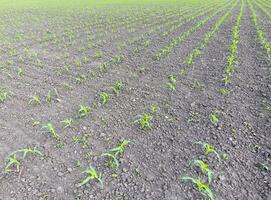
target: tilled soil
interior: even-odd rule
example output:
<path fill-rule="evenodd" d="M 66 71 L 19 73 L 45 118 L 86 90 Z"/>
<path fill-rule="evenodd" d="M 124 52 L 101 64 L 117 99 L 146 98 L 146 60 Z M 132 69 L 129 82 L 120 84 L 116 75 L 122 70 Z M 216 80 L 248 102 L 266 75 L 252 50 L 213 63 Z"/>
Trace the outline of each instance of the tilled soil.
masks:
<path fill-rule="evenodd" d="M 215 173 L 211 187 L 217 200 L 246 200 L 271 199 L 270 161 L 271 157 L 270 138 L 270 112 L 271 102 L 270 63 L 264 50 L 259 43 L 257 34 L 246 0 L 242 18 L 234 72 L 229 86 L 231 93 L 223 96 L 218 90 L 223 86 L 222 78 L 228 57 L 234 26 L 241 7 L 241 0 L 207 44 L 191 66 L 187 67 L 186 61 L 188 56 L 211 30 L 232 4 L 220 4 L 215 6 L 226 6 L 223 12 L 219 13 L 174 48 L 168 56 L 159 60 L 154 60 L 155 54 L 172 40 L 191 28 L 214 11 L 202 15 L 193 20 L 183 23 L 180 9 L 169 5 L 132 8 L 121 14 L 115 11 L 110 14 L 110 8 L 104 8 L 108 13 L 73 11 L 62 12 L 41 10 L 25 10 L 17 13 L 7 12 L 3 16 L 5 30 L 0 34 L 7 39 L 1 45 L 1 61 L 0 86 L 9 91 L 9 98 L 0 105 L 0 157 L 2 161 L 0 165 L 0 199 L 95 199 L 99 200 L 128 199 L 178 200 L 189 199 L 204 199 L 192 184 L 181 181 L 180 177 L 186 175 L 196 175 L 200 173 L 188 164 L 195 159 L 201 159 L 208 163 Z M 42 152 L 43 156 L 27 155 L 23 162 L 19 172 L 5 173 L 5 157 L 15 150 L 35 146 Z M 107 159 L 102 154 L 119 144 L 124 139 L 131 141 L 120 158 L 120 167 L 115 171 L 107 166 Z M 96 181 L 92 181 L 81 187 L 77 187 L 78 183 L 86 177 L 81 173 L 89 164 L 103 174 L 103 189 Z M 158 109 L 151 122 L 151 129 L 143 130 L 134 122 L 138 115 L 149 111 L 151 105 L 157 105 Z M 61 121 L 68 118 L 76 119 L 80 105 L 88 105 L 91 109 L 89 116 L 76 120 L 72 127 L 64 129 Z M 215 156 L 206 156 L 197 141 L 211 143 L 217 151 L 228 157 L 219 163 Z M 264 32 L 270 41 L 269 35 L 271 20 L 259 9 L 255 9 L 260 17 Z M 60 136 L 60 141 L 55 140 L 41 128 L 41 125 L 51 122 Z M 14 42 L 8 34 L 16 30 L 28 32 L 30 36 Z M 221 111 L 222 116 L 217 128 L 210 123 L 209 115 L 215 110 Z M 166 84 L 169 74 L 174 74 L 177 80 L 175 91 L 170 92 Z M 117 96 L 112 93 L 112 86 L 117 79 L 123 81 L 123 91 Z M 177 20 L 176 24 L 184 24 L 166 36 L 162 36 L 163 31 L 169 30 L 170 25 L 165 24 L 171 20 Z M 106 91 L 111 95 L 108 104 L 102 105 L 99 94 Z M 51 103 L 46 102 L 46 94 L 54 88 L 58 90 Z M 16 21 L 19 15 L 26 16 L 26 21 L 8 25 L 8 16 Z M 29 100 L 34 94 L 42 97 L 41 104 L 30 104 Z M 131 26 L 116 23 L 129 16 L 138 16 L 130 21 Z M 44 30 L 56 34 L 43 41 Z M 109 61 L 115 56 L 122 56 L 122 62 L 116 63 Z M 75 61 L 85 57 L 89 59 L 79 67 Z M 62 35 L 70 30 L 74 37 L 69 43 L 68 35 Z M 99 66 L 102 62 L 107 64 L 105 71 L 100 71 Z M 97 51 L 103 52 L 102 58 L 94 58 Z M 24 69 L 23 75 L 18 75 L 18 68 Z M 93 35 L 98 37 L 95 41 L 88 38 Z M 116 22 L 115 31 L 109 28 Z M 149 45 L 142 45 L 144 41 L 150 41 Z M 17 50 L 17 55 L 11 54 L 13 49 Z M 78 82 L 78 78 L 85 76 L 86 78 Z M 206 9 L 206 5 L 200 5 L 197 9 L 201 7 Z M 139 39 L 134 44 L 131 39 Z M 31 24 L 31 19 L 37 19 Z M 263 170 L 263 164 L 268 168 Z M 47 17 L 48 23 L 43 22 Z M 134 51 L 138 46 L 139 52 Z"/>

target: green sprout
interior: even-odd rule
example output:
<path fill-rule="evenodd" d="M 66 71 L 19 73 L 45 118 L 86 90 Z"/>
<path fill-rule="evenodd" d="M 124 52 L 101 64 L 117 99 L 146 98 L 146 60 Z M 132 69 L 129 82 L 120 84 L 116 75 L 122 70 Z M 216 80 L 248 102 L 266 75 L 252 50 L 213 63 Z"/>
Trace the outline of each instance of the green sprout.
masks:
<path fill-rule="evenodd" d="M 174 75 L 173 76 L 172 74 L 168 76 L 168 82 L 166 82 L 167 85 L 169 90 L 172 91 L 174 91 L 175 90 L 177 81 Z"/>
<path fill-rule="evenodd" d="M 82 118 L 87 116 L 88 114 L 89 116 L 90 111 L 90 107 L 88 106 L 80 105 L 80 108 L 78 112 L 79 114 L 79 118 Z"/>
<path fill-rule="evenodd" d="M 222 115 L 221 111 L 217 111 L 217 110 L 213 112 L 209 115 L 209 118 L 212 124 L 216 127 L 217 127 Z"/>
<path fill-rule="evenodd" d="M 103 92 L 99 94 L 103 105 L 108 103 L 110 98 L 109 94 L 105 92 Z"/>
<path fill-rule="evenodd" d="M 153 118 L 152 115 L 151 115 L 147 113 L 143 113 L 142 115 L 138 115 L 137 117 L 138 119 L 134 121 L 134 123 L 138 123 L 140 125 L 141 129 L 145 129 L 147 128 L 151 129 L 151 125 L 150 123 Z"/>
<path fill-rule="evenodd" d="M 123 87 L 123 83 L 119 80 L 117 80 L 114 84 L 112 88 L 113 92 L 114 92 L 114 94 L 118 96 L 120 93 Z"/>
<path fill-rule="evenodd" d="M 207 174 L 208 178 L 208 183 L 210 184 L 212 180 L 213 176 L 213 171 L 208 168 L 208 164 L 201 160 L 193 160 L 191 163 L 192 166 L 196 166 L 200 167 L 201 170 L 203 174 Z"/>
<path fill-rule="evenodd" d="M 196 187 L 197 185 L 197 190 L 204 196 L 210 198 L 208 199 L 214 200 L 215 198 L 213 193 L 209 186 L 210 185 L 205 184 L 200 180 L 199 179 L 195 179 L 192 177 L 185 176 L 180 178 L 182 179 L 180 180 L 187 181 L 191 181 Z"/>
<path fill-rule="evenodd" d="M 50 123 L 46 123 L 48 124 L 43 125 L 41 129 L 43 130 L 44 128 L 48 134 L 49 132 L 53 138 L 58 140 L 59 138 L 59 136 L 55 130 L 54 126 Z"/>
<path fill-rule="evenodd" d="M 18 154 L 20 153 L 24 154 L 22 156 L 22 160 L 24 160 L 27 154 L 39 155 L 42 156 L 42 153 L 34 147 L 35 148 L 30 148 L 20 149 L 15 151 L 8 156 L 7 156 L 5 160 L 6 160 L 5 172 L 9 172 L 13 171 L 18 172 L 20 171 L 21 162 L 18 158 Z M 17 170 L 12 170 L 12 168 L 14 168 Z"/>
<path fill-rule="evenodd" d="M 156 114 L 158 110 L 158 106 L 156 104 L 152 104 L 150 107 L 150 110 L 152 114 Z"/>
<path fill-rule="evenodd" d="M 92 180 L 94 180 L 98 181 L 101 187 L 103 188 L 102 175 L 101 173 L 97 174 L 99 173 L 91 166 L 88 167 L 84 170 L 86 171 L 81 172 L 87 174 L 87 177 L 82 181 L 78 184 L 78 187 L 80 187 L 86 184 Z"/>
<path fill-rule="evenodd" d="M 41 104 L 41 100 L 40 96 L 36 95 L 33 96 L 32 95 L 28 103 L 29 104 L 33 104 L 31 103 L 37 104 Z"/>
<path fill-rule="evenodd" d="M 47 95 L 46 100 L 47 102 L 51 102 L 55 96 L 58 96 L 58 93 L 55 87 L 54 89 L 49 91 Z"/>
<path fill-rule="evenodd" d="M 125 147 L 131 142 L 128 140 L 123 140 L 123 142 L 121 144 L 114 148 L 109 150 L 107 153 L 102 154 L 102 156 L 108 156 L 110 158 L 109 162 L 109 166 L 114 169 L 118 169 L 119 165 L 119 160 L 118 160 L 120 155 L 124 153 L 125 149 Z"/>
<path fill-rule="evenodd" d="M 230 90 L 226 88 L 220 88 L 219 91 L 219 93 L 223 95 L 227 95 L 230 94 L 231 90 Z"/>
<path fill-rule="evenodd" d="M 103 52 L 102 51 L 98 51 L 96 52 L 94 57 L 97 58 L 101 58 L 103 56 Z"/>
<path fill-rule="evenodd" d="M 202 142 L 198 142 L 196 143 L 202 145 L 204 153 L 206 154 L 204 155 L 210 155 L 208 154 L 214 153 L 217 157 L 220 162 L 221 160 L 221 158 L 219 154 L 214 148 L 211 144 Z"/>
<path fill-rule="evenodd" d="M 71 118 L 66 118 L 68 119 L 64 119 L 64 120 L 60 122 L 64 125 L 64 129 L 67 128 L 71 127 L 73 122 L 73 119 Z"/>
<path fill-rule="evenodd" d="M 1 89 L 0 87 L 0 103 L 2 103 L 6 100 L 8 96 L 8 93 L 5 89 Z"/>

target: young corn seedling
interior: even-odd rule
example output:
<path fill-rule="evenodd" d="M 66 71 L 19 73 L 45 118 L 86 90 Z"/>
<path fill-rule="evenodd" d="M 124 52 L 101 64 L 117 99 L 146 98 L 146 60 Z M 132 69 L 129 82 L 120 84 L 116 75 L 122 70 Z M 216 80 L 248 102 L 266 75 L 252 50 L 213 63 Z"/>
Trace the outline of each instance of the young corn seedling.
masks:
<path fill-rule="evenodd" d="M 50 123 L 46 123 L 48 124 L 43 125 L 41 129 L 44 130 L 46 130 L 47 133 L 50 133 L 53 138 L 58 140 L 59 138 L 59 136 L 55 130 L 54 126 Z"/>
<path fill-rule="evenodd" d="M 134 123 L 138 123 L 139 124 L 141 129 L 151 129 L 151 123 L 150 123 L 153 118 L 152 115 L 151 115 L 147 113 L 143 113 L 142 115 L 138 115 L 137 117 L 138 119 L 134 121 Z"/>
<path fill-rule="evenodd" d="M 231 80 L 229 76 L 230 75 L 225 75 L 223 79 L 221 80 L 223 81 L 225 86 L 229 84 L 230 82 L 231 84 Z"/>
<path fill-rule="evenodd" d="M 219 91 L 220 94 L 225 95 L 229 95 L 231 92 L 232 91 L 226 88 L 220 88 Z"/>
<path fill-rule="evenodd" d="M 40 96 L 36 95 L 35 95 L 31 97 L 28 103 L 29 104 L 41 104 L 41 100 Z"/>
<path fill-rule="evenodd" d="M 97 58 L 101 58 L 103 56 L 103 52 L 102 51 L 98 51 L 96 52 L 94 57 Z"/>
<path fill-rule="evenodd" d="M 150 110 L 152 114 L 156 114 L 158 111 L 158 106 L 156 104 L 152 104 L 150 107 Z"/>
<path fill-rule="evenodd" d="M 124 140 L 120 145 L 112 149 L 111 149 L 106 153 L 102 154 L 102 156 L 106 156 L 110 158 L 109 162 L 108 163 L 109 166 L 114 169 L 118 169 L 119 165 L 119 156 L 124 153 L 125 149 L 125 147 L 131 142 L 128 140 Z"/>
<path fill-rule="evenodd" d="M 88 114 L 89 116 L 90 111 L 90 107 L 88 106 L 80 105 L 80 108 L 78 112 L 79 116 L 79 118 L 82 118 L 87 116 Z"/>
<path fill-rule="evenodd" d="M 17 75 L 21 77 L 24 73 L 22 68 L 18 68 Z"/>
<path fill-rule="evenodd" d="M 91 166 L 90 166 L 88 167 L 87 167 L 85 171 L 81 172 L 88 175 L 87 176 L 83 181 L 81 181 L 78 185 L 78 187 L 80 187 L 84 185 L 93 180 L 99 181 L 98 182 L 100 185 L 102 189 L 103 187 L 102 175 L 101 173 L 97 174 L 99 173 Z"/>
<path fill-rule="evenodd" d="M 101 101 L 103 105 L 108 103 L 110 98 L 109 94 L 105 92 L 104 92 L 100 93 L 100 95 Z"/>
<path fill-rule="evenodd" d="M 5 100 L 6 102 L 6 100 L 8 97 L 8 93 L 5 89 L 1 89 L 0 87 L 0 103 L 3 103 Z"/>
<path fill-rule="evenodd" d="M 64 129 L 67 128 L 71 127 L 73 122 L 73 119 L 71 118 L 66 118 L 68 119 L 64 119 L 64 120 L 60 122 L 64 125 Z"/>
<path fill-rule="evenodd" d="M 208 168 L 208 164 L 201 160 L 193 160 L 191 163 L 192 166 L 196 166 L 200 167 L 201 170 L 203 174 L 207 174 L 208 178 L 208 183 L 210 184 L 212 180 L 213 176 L 213 171 Z"/>
<path fill-rule="evenodd" d="M 169 90 L 172 91 L 174 91 L 176 87 L 176 83 L 177 81 L 174 75 L 172 75 L 172 74 L 168 76 L 168 82 L 166 82 L 167 85 Z"/>
<path fill-rule="evenodd" d="M 186 181 L 190 181 L 196 186 L 198 191 L 204 196 L 212 200 L 215 200 L 215 198 L 214 194 L 210 188 L 209 185 L 206 184 L 201 181 L 201 180 L 193 178 L 194 177 L 185 176 L 180 178 L 182 179 L 180 180 Z"/>
<path fill-rule="evenodd" d="M 15 151 L 11 154 L 9 155 L 13 155 L 19 153 L 23 153 L 23 154 L 22 158 L 25 159 L 26 155 L 29 154 L 39 155 L 42 156 L 42 154 L 39 150 L 38 151 L 36 147 L 33 148 L 29 147 L 30 148 L 20 149 Z"/>
<path fill-rule="evenodd" d="M 123 88 L 123 83 L 119 80 L 117 80 L 114 84 L 112 88 L 114 94 L 118 96 L 122 90 Z"/>
<path fill-rule="evenodd" d="M 217 157 L 220 162 L 221 160 L 220 154 L 219 154 L 214 148 L 211 144 L 202 142 L 198 142 L 196 143 L 202 145 L 203 149 L 204 152 L 206 156 L 212 153 L 214 153 Z"/>
<path fill-rule="evenodd" d="M 19 172 L 20 170 L 21 163 L 18 159 L 17 161 L 17 155 L 15 154 L 12 155 L 6 158 L 6 161 L 5 172 L 13 172 L 11 171 Z M 10 169 L 12 168 L 14 167 L 17 169 L 15 170 Z"/>
<path fill-rule="evenodd" d="M 217 127 L 219 122 L 221 119 L 222 113 L 219 111 L 216 111 L 212 112 L 209 116 L 209 118 L 212 124 L 216 127 Z"/>
<path fill-rule="evenodd" d="M 13 171 L 18 172 L 20 171 L 21 161 L 19 161 L 18 156 L 19 153 L 22 153 L 22 160 L 24 160 L 27 154 L 39 155 L 42 156 L 42 153 L 34 147 L 35 148 L 30 148 L 20 149 L 15 151 L 9 155 L 6 159 L 5 173 L 6 172 L 11 172 Z M 14 167 L 17 170 L 13 170 Z"/>
<path fill-rule="evenodd" d="M 56 88 L 54 88 L 54 89 L 49 91 L 46 98 L 46 101 L 50 103 L 54 98 L 55 97 L 59 96 L 58 95 L 58 92 Z"/>

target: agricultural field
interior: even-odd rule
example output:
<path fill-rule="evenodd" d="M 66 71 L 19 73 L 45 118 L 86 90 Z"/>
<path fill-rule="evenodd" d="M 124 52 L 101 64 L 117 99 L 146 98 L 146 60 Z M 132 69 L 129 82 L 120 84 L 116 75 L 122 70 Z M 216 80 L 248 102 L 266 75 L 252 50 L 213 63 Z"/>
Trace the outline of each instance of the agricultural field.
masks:
<path fill-rule="evenodd" d="M 106 0 L 102 1 L 66 0 L 0 0 L 0 200 L 202 200 L 271 200 L 271 12 L 271 0 Z"/>

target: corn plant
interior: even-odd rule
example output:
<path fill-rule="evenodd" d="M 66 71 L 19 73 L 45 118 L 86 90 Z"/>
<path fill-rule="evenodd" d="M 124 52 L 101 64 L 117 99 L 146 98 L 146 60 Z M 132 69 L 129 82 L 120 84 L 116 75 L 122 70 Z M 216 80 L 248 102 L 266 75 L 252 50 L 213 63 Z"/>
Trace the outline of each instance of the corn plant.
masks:
<path fill-rule="evenodd" d="M 30 154 L 42 156 L 42 153 L 34 147 L 35 148 L 30 148 L 20 149 L 15 151 L 5 158 L 6 162 L 5 167 L 5 172 L 13 172 L 11 171 L 19 172 L 22 160 L 24 160 L 27 154 Z M 22 154 L 21 160 L 20 162 L 19 155 L 21 152 Z M 13 170 L 14 167 L 17 170 Z"/>
<path fill-rule="evenodd" d="M 28 103 L 29 104 L 41 104 L 41 100 L 40 96 L 36 95 L 33 96 L 32 95 Z"/>
<path fill-rule="evenodd" d="M 103 52 L 102 51 L 98 51 L 96 52 L 94 57 L 97 58 L 101 58 L 103 56 Z"/>
<path fill-rule="evenodd" d="M 53 138 L 58 140 L 59 138 L 59 136 L 54 127 L 51 123 L 46 123 L 48 124 L 43 125 L 41 129 L 44 130 L 46 130 L 47 133 L 50 133 Z"/>
<path fill-rule="evenodd" d="M 196 143 L 202 145 L 204 153 L 206 154 L 204 155 L 210 155 L 208 154 L 214 153 L 217 157 L 219 161 L 221 161 L 221 157 L 220 155 L 214 148 L 211 144 L 202 142 L 198 142 Z"/>
<path fill-rule="evenodd" d="M 229 95 L 231 92 L 232 91 L 226 88 L 220 88 L 219 91 L 220 94 L 225 95 Z"/>
<path fill-rule="evenodd" d="M 216 127 L 217 127 L 219 122 L 221 119 L 222 114 L 221 111 L 217 111 L 217 110 L 213 112 L 209 115 L 209 118 L 212 124 Z"/>
<path fill-rule="evenodd" d="M 171 75 L 168 76 L 168 82 L 166 82 L 167 85 L 169 90 L 172 91 L 176 90 L 175 89 L 177 80 L 176 80 L 175 76 L 171 74 Z"/>
<path fill-rule="evenodd" d="M 90 111 L 90 107 L 88 106 L 80 105 L 80 108 L 78 112 L 79 116 L 79 118 L 82 118 L 87 116 L 88 114 L 89 116 Z"/>
<path fill-rule="evenodd" d="M 108 103 L 110 98 L 109 94 L 105 92 L 103 92 L 99 94 L 101 99 L 101 101 L 103 105 Z"/>
<path fill-rule="evenodd" d="M 18 68 L 17 74 L 18 76 L 22 76 L 24 72 L 22 68 Z"/>
<path fill-rule="evenodd" d="M 156 114 L 158 110 L 158 106 L 156 104 L 152 104 L 150 107 L 150 110 L 152 114 Z"/>
<path fill-rule="evenodd" d="M 102 154 L 102 156 L 106 156 L 110 158 L 109 162 L 108 163 L 110 167 L 114 169 L 118 169 L 119 165 L 119 156 L 124 153 L 125 149 L 125 147 L 131 142 L 128 140 L 124 140 L 121 144 L 114 148 L 109 150 L 107 153 Z"/>
<path fill-rule="evenodd" d="M 184 176 L 180 178 L 182 179 L 180 180 L 186 181 L 190 181 L 196 186 L 198 191 L 204 196 L 212 200 L 216 199 L 215 198 L 214 194 L 210 188 L 208 184 L 203 183 L 201 180 L 193 178 L 194 177 Z"/>
<path fill-rule="evenodd" d="M 225 75 L 223 79 L 221 80 L 223 81 L 225 86 L 229 84 L 230 82 L 231 84 L 231 80 L 229 75 Z"/>
<path fill-rule="evenodd" d="M 80 187 L 84 185 L 93 180 L 99 181 L 97 182 L 99 183 L 101 187 L 103 187 L 102 174 L 97 172 L 93 167 L 89 165 L 90 166 L 86 168 L 85 171 L 81 172 L 88 175 L 87 176 L 87 177 L 78 184 L 78 187 Z"/>
<path fill-rule="evenodd" d="M 123 89 L 123 85 L 122 81 L 118 80 L 114 83 L 114 84 L 112 88 L 114 94 L 118 96 L 122 90 Z"/>
<path fill-rule="evenodd" d="M 67 128 L 71 127 L 73 122 L 73 119 L 71 118 L 66 118 L 68 119 L 64 119 L 64 120 L 60 122 L 64 125 L 64 129 Z"/>
<path fill-rule="evenodd" d="M 6 100 L 8 97 L 8 93 L 5 89 L 1 89 L 0 87 L 0 103 L 3 103 L 5 100 L 6 102 Z"/>
<path fill-rule="evenodd" d="M 141 129 L 151 129 L 151 123 L 150 123 L 153 118 L 152 115 L 151 115 L 147 113 L 143 113 L 142 115 L 138 115 L 137 117 L 138 119 L 134 121 L 134 123 L 138 123 L 139 124 Z"/>
<path fill-rule="evenodd" d="M 192 166 L 196 166 L 200 167 L 201 170 L 203 174 L 207 174 L 208 179 L 208 183 L 210 184 L 212 180 L 213 176 L 213 171 L 209 169 L 208 164 L 201 160 L 193 160 L 191 163 Z"/>
<path fill-rule="evenodd" d="M 46 101 L 50 103 L 54 98 L 54 97 L 58 96 L 58 92 L 56 88 L 53 88 L 53 90 L 50 90 L 47 95 L 46 100 Z"/>

